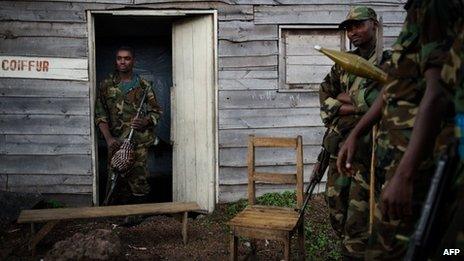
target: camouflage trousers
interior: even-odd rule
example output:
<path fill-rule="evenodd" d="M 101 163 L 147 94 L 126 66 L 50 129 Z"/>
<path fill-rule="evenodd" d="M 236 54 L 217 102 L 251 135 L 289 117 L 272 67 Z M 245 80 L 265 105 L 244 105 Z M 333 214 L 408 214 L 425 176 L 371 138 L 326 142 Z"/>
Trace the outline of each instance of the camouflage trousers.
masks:
<path fill-rule="evenodd" d="M 148 147 L 136 147 L 135 151 L 135 162 L 134 166 L 128 173 L 123 176 L 119 174 L 117 184 L 113 192 L 111 204 L 127 204 L 134 203 L 132 199 L 134 196 L 137 197 L 146 196 L 150 191 L 150 187 L 147 179 L 148 179 L 149 174 L 147 166 Z M 109 165 L 108 167 L 109 171 L 108 176 L 107 188 L 111 187 L 111 177 L 116 174 Z M 109 152 L 109 159 L 111 159 L 113 152 Z"/>
<path fill-rule="evenodd" d="M 387 132 L 379 132 L 377 139 L 378 143 L 376 151 L 377 165 L 375 176 L 375 199 L 374 220 L 372 233 L 369 238 L 368 247 L 366 251 L 366 260 L 399 260 L 405 255 L 407 248 L 407 241 L 399 239 L 398 236 L 410 237 L 414 230 L 414 226 L 420 216 L 423 204 L 434 172 L 434 168 L 433 164 L 423 165 L 415 175 L 413 180 L 414 186 L 412 198 L 412 216 L 399 220 L 391 220 L 383 216 L 380 209 L 381 195 L 382 191 L 393 176 L 403 155 L 409 140 L 410 130 L 390 130 Z"/>
<path fill-rule="evenodd" d="M 326 188 L 326 201 L 328 205 L 331 224 L 337 235 L 342 238 L 343 256 L 351 258 L 362 258 L 367 244 L 368 236 L 369 194 L 369 173 L 364 165 L 358 164 L 353 164 L 356 170 L 356 174 L 352 177 L 348 177 L 339 173 L 336 167 L 336 158 L 331 158 L 329 162 L 329 167 Z"/>

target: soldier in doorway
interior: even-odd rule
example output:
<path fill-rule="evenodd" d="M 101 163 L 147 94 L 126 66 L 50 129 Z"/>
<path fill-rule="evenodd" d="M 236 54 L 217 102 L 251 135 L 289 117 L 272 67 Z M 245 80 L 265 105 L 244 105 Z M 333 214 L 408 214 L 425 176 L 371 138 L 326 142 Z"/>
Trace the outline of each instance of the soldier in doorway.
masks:
<path fill-rule="evenodd" d="M 133 72 L 135 60 L 134 52 L 132 48 L 123 46 L 117 50 L 115 60 L 115 72 L 109 75 L 101 84 L 97 94 L 97 99 L 95 108 L 96 112 L 95 121 L 106 141 L 108 148 L 109 160 L 130 132 L 132 127 L 135 131 L 132 140 L 135 144 L 135 163 L 132 169 L 123 178 L 119 180 L 112 197 L 110 203 L 115 204 L 123 204 L 140 203 L 146 201 L 146 197 L 150 191 L 150 187 L 147 180 L 148 176 L 147 161 L 148 147 L 154 144 L 155 138 L 154 128 L 157 124 L 160 118 L 161 110 L 157 102 L 155 94 L 149 82 Z M 142 107 L 142 113 L 140 117 L 135 118 L 143 96 L 145 92 L 147 93 L 144 105 Z M 108 179 L 110 181 L 110 177 L 115 174 L 108 163 L 109 168 Z"/>
<path fill-rule="evenodd" d="M 334 65 L 322 83 L 319 91 L 320 99 L 322 120 L 329 131 L 322 143 L 330 154 L 328 177 L 326 188 L 326 200 L 329 207 L 330 219 L 333 228 L 343 241 L 343 255 L 347 258 L 363 258 L 368 237 L 369 191 L 369 173 L 371 146 L 371 140 L 370 135 L 366 135 L 358 141 L 365 149 L 357 154 L 355 164 L 356 171 L 352 177 L 342 175 L 337 171 L 336 164 L 338 150 L 350 131 L 375 100 L 379 92 L 377 85 L 370 80 L 347 73 L 339 65 Z M 366 59 L 375 65 L 379 55 L 376 51 L 378 22 L 376 12 L 372 9 L 361 5 L 350 10 L 345 21 L 340 24 L 340 28 L 345 30 L 349 39 L 356 49 L 350 52 Z M 382 52 L 382 62 L 389 59 L 389 52 Z"/>

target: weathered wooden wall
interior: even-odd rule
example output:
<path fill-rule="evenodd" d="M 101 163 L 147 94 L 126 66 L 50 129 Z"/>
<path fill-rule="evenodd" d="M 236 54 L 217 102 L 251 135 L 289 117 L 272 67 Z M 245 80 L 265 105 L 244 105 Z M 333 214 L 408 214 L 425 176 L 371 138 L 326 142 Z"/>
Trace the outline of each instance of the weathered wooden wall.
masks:
<path fill-rule="evenodd" d="M 385 20 L 385 43 L 391 43 L 399 31 L 405 14 L 402 8 L 405 0 L 386 0 L 381 2 L 361 0 L 234 0 L 205 1 L 185 0 L 74 0 L 22 1 L 0 1 L 0 55 L 15 55 L 81 58 L 88 58 L 87 25 L 85 10 L 121 9 L 125 7 L 163 9 L 218 9 L 219 116 L 219 201 L 224 202 L 246 197 L 246 139 L 249 134 L 273 136 L 290 136 L 303 135 L 306 180 L 310 174 L 324 130 L 321 125 L 318 108 L 318 97 L 316 92 L 302 92 L 294 93 L 278 91 L 278 25 L 319 25 L 336 24 L 343 20 L 350 6 L 360 4 L 372 6 Z M 89 82 L 2 78 L 0 82 L 0 190 L 32 191 L 82 197 L 88 205 L 91 199 L 92 181 L 90 122 L 90 107 Z M 289 164 L 291 152 L 266 153 L 258 163 L 261 167 L 274 171 L 291 171 L 294 166 Z M 265 186 L 261 192 L 279 189 L 274 186 Z"/>

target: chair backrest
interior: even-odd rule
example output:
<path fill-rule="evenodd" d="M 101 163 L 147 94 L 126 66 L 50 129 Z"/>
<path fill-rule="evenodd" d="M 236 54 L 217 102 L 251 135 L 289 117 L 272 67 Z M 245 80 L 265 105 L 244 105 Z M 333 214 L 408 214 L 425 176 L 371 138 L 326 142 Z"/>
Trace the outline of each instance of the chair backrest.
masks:
<path fill-rule="evenodd" d="M 250 134 L 248 144 L 248 154 L 247 158 L 248 164 L 248 201 L 250 205 L 254 205 L 256 200 L 255 191 L 256 188 L 255 183 L 257 182 L 279 184 L 296 184 L 297 208 L 301 208 L 303 203 L 303 160 L 302 137 L 298 136 L 294 138 L 260 137 L 256 137 Z M 287 174 L 281 173 L 275 173 L 257 172 L 255 169 L 255 149 L 260 147 L 265 148 L 291 148 L 296 150 L 296 173 Z"/>

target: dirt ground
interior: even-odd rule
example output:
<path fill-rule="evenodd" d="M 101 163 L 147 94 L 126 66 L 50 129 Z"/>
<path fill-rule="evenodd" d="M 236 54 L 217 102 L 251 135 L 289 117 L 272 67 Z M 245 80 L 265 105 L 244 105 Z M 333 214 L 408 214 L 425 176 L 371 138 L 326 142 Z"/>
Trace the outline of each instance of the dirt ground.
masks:
<path fill-rule="evenodd" d="M 13 224 L 0 228 L 0 260 L 40 260 L 53 246 L 57 242 L 70 237 L 79 232 L 84 234 L 97 229 L 109 229 L 121 239 L 122 253 L 117 260 L 227 260 L 229 253 L 229 242 L 227 221 L 244 206 L 237 204 L 219 204 L 215 211 L 209 215 L 192 214 L 189 223 L 189 242 L 185 247 L 182 243 L 181 230 L 181 224 L 175 217 L 167 216 L 150 216 L 145 218 L 142 223 L 131 227 L 122 227 L 123 218 L 115 218 L 80 220 L 64 222 L 59 223 L 38 245 L 36 257 L 32 258 L 31 253 L 27 248 L 30 231 L 30 226 L 26 225 Z M 305 216 L 307 260 L 321 260 L 340 259 L 339 241 L 331 229 L 328 219 L 327 209 L 322 197 L 318 196 L 312 200 Z M 283 254 L 283 244 L 273 241 L 258 241 L 257 260 L 280 260 Z M 239 255 L 242 260 L 250 251 L 249 244 L 246 239 L 241 239 L 239 246 Z M 296 239 L 292 245 L 293 257 L 297 257 Z"/>

